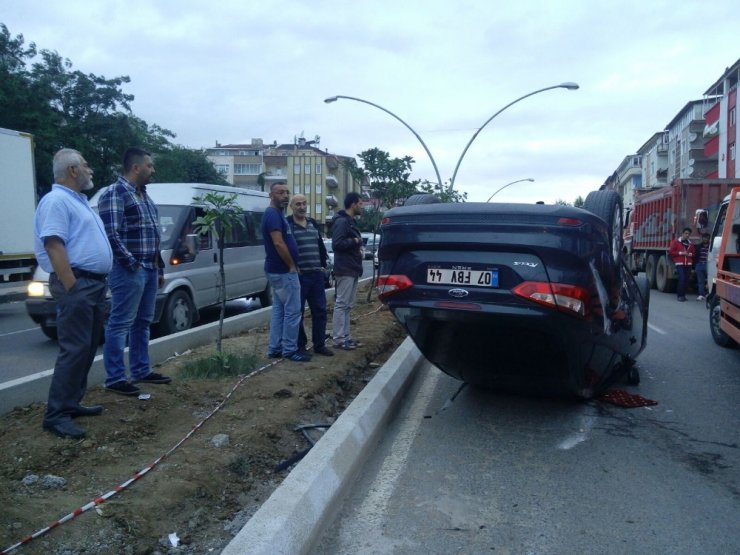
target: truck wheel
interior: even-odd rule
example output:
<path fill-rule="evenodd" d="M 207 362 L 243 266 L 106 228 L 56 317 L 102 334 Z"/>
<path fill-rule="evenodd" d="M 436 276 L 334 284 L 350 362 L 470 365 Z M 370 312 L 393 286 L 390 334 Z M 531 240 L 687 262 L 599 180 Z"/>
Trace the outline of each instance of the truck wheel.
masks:
<path fill-rule="evenodd" d="M 668 283 L 669 279 L 668 274 L 668 264 L 665 256 L 660 256 L 657 262 L 656 273 L 656 286 L 659 291 L 664 292 L 668 292 Z"/>
<path fill-rule="evenodd" d="M 194 312 L 192 303 L 188 294 L 180 288 L 171 293 L 166 302 L 162 316 L 157 326 L 157 331 L 162 335 L 166 335 L 185 330 L 190 329 L 194 319 Z"/>
<path fill-rule="evenodd" d="M 710 330 L 715 343 L 723 347 L 732 347 L 735 345 L 735 341 L 723 331 L 720 327 L 721 314 L 720 299 L 717 295 L 712 297 L 710 304 L 709 316 Z"/>
<path fill-rule="evenodd" d="M 42 331 L 46 337 L 53 340 L 58 340 L 57 329 L 55 326 L 47 326 L 42 324 L 41 327 L 40 325 Z"/>
<path fill-rule="evenodd" d="M 260 302 L 262 308 L 267 307 L 272 305 L 272 291 L 269 283 L 267 283 L 264 291 L 258 295 L 258 299 Z"/>
<path fill-rule="evenodd" d="M 610 247 L 611 255 L 614 265 L 618 268 L 621 261 L 623 246 L 623 230 L 622 222 L 623 206 L 621 197 L 614 191 L 592 191 L 587 196 L 584 202 L 583 208 L 598 216 L 606 222 L 608 227 L 608 239 Z"/>
<path fill-rule="evenodd" d="M 656 273 L 657 259 L 656 255 L 651 254 L 647 256 L 645 268 L 645 273 L 651 288 L 656 288 Z"/>

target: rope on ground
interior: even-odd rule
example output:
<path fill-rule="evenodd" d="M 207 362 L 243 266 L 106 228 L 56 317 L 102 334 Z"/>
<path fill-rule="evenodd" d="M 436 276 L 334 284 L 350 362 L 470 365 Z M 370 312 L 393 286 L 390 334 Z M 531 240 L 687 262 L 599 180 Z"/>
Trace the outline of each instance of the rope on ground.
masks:
<path fill-rule="evenodd" d="M 248 374 L 241 376 L 231 390 L 217 406 L 202 420 L 197 424 L 176 444 L 168 451 L 143 469 L 137 472 L 129 479 L 112 490 L 67 514 L 58 520 L 24 538 L 0 552 L 0 555 L 5 555 L 41 536 L 61 525 L 100 505 L 112 497 L 121 492 L 152 470 L 183 444 L 215 414 L 220 410 L 243 382 L 252 377 L 281 362 L 284 359 L 279 359 L 253 371 Z"/>

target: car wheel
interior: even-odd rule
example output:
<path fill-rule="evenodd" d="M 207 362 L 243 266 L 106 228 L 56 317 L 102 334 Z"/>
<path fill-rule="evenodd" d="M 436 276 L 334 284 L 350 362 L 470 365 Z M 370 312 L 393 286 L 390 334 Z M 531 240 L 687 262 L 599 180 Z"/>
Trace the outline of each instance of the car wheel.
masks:
<path fill-rule="evenodd" d="M 651 288 L 656 288 L 656 272 L 657 260 L 657 256 L 652 254 L 647 257 L 645 268 L 645 273 Z"/>
<path fill-rule="evenodd" d="M 612 260 L 616 267 L 619 266 L 623 248 L 622 221 L 623 206 L 621 197 L 614 191 L 592 191 L 586 197 L 583 207 L 587 210 L 598 216 L 606 222 L 608 227 L 608 238 Z"/>
<path fill-rule="evenodd" d="M 647 276 L 637 276 L 635 279 L 640 296 L 641 295 L 643 303 L 646 308 L 649 306 L 650 296 L 650 284 Z"/>
<path fill-rule="evenodd" d="M 272 291 L 269 283 L 267 283 L 264 291 L 258 295 L 258 299 L 262 307 L 267 307 L 272 305 Z"/>
<path fill-rule="evenodd" d="M 166 302 L 162 317 L 157 327 L 162 336 L 189 329 L 192 326 L 194 309 L 189 295 L 180 288 L 171 293 Z"/>
<path fill-rule="evenodd" d="M 419 194 L 412 195 L 406 199 L 403 206 L 417 205 L 422 204 L 426 204 L 441 203 L 441 201 L 436 195 L 427 193 Z"/>
<path fill-rule="evenodd" d="M 723 347 L 732 347 L 735 345 L 735 341 L 720 328 L 721 313 L 720 298 L 715 295 L 710 302 L 709 319 L 711 333 L 715 343 Z"/>
<path fill-rule="evenodd" d="M 41 327 L 40 325 L 42 331 L 46 337 L 53 340 L 58 340 L 57 329 L 55 326 L 47 326 L 42 324 Z"/>

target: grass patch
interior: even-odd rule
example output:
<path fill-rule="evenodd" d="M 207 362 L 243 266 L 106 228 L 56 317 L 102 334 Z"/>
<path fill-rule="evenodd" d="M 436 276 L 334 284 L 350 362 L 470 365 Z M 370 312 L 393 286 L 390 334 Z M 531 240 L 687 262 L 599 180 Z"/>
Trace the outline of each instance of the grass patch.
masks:
<path fill-rule="evenodd" d="M 220 356 L 217 354 L 206 358 L 202 358 L 191 361 L 185 364 L 180 370 L 179 375 L 184 378 L 197 379 L 212 379 L 226 377 L 231 377 L 251 372 L 257 368 L 259 360 L 257 354 L 244 354 L 224 353 Z"/>

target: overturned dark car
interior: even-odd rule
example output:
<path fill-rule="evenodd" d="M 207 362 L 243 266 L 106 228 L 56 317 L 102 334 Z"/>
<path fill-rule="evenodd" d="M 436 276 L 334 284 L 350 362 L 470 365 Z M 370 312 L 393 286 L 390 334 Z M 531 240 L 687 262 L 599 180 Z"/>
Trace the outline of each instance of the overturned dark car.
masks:
<path fill-rule="evenodd" d="M 620 197 L 610 190 L 589 193 L 583 209 L 560 205 L 480 203 L 420 204 L 391 209 L 384 216 L 379 254 L 378 293 L 413 339 L 425 357 L 449 375 L 474 385 L 525 393 L 590 398 L 624 377 L 635 385 L 640 379 L 633 362 L 646 345 L 649 295 L 648 281 L 633 276 L 622 262 L 622 205 Z"/>

